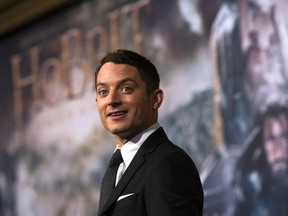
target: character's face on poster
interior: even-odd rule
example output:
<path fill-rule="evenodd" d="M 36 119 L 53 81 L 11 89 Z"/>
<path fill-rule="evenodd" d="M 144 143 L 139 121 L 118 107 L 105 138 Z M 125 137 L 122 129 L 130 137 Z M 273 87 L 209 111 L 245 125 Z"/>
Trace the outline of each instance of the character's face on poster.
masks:
<path fill-rule="evenodd" d="M 267 158 L 268 165 L 271 167 L 271 170 L 275 178 L 286 178 L 287 172 L 288 166 L 287 168 L 288 152 L 288 120 L 286 115 L 283 113 L 278 116 L 273 116 L 269 117 L 263 121 L 263 141 L 264 151 Z"/>
<path fill-rule="evenodd" d="M 236 191 L 232 202 L 227 200 L 233 207 L 224 209 L 218 208 L 219 213 L 231 215 L 260 215 L 264 214 L 273 215 L 287 215 L 287 196 L 275 195 L 283 190 L 287 190 L 287 109 L 287 83 L 287 45 L 288 27 L 286 10 L 287 2 L 279 0 L 269 1 L 243 0 L 245 1 L 228 1 L 222 4 L 215 21 L 213 31 L 211 35 L 212 53 L 215 57 L 216 77 L 215 91 L 222 95 L 219 105 L 223 131 L 223 139 L 218 140 L 219 145 L 224 143 L 235 164 L 232 169 L 235 176 L 231 177 L 231 191 Z M 217 129 L 218 134 L 222 131 Z M 222 168 L 228 167 L 226 164 Z"/>

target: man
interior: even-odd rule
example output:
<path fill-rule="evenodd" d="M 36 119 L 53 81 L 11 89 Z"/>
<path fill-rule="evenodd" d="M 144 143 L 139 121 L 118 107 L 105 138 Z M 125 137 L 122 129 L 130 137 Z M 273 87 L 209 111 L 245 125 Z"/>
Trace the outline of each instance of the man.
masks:
<path fill-rule="evenodd" d="M 288 166 L 288 115 L 287 111 L 283 108 L 282 113 L 280 109 L 278 114 L 274 112 L 266 113 L 266 116 L 263 121 L 263 128 L 264 148 L 264 152 L 265 152 L 268 165 L 269 165 L 271 174 L 275 180 L 280 183 L 286 179 L 287 182 Z"/>
<path fill-rule="evenodd" d="M 276 103 L 272 103 L 259 116 L 260 135 L 260 139 L 253 144 L 255 149 L 249 152 L 253 153 L 248 158 L 244 158 L 248 161 L 242 171 L 241 190 L 241 196 L 239 196 L 239 205 L 237 206 L 235 215 L 277 215 L 281 216 L 288 215 L 288 193 L 287 195 L 288 187 L 288 111 L 287 107 Z"/>
<path fill-rule="evenodd" d="M 106 129 L 114 135 L 117 143 L 116 149 L 120 149 L 123 161 L 119 166 L 113 190 L 107 194 L 106 185 L 109 180 L 104 175 L 100 197 L 99 216 L 107 215 L 140 216 L 182 216 L 187 215 L 191 216 L 202 215 L 203 203 L 203 191 L 198 172 L 192 160 L 182 149 L 171 143 L 157 121 L 158 117 L 158 110 L 163 100 L 163 92 L 159 87 L 160 80 L 157 70 L 153 64 L 144 57 L 132 51 L 126 50 L 117 50 L 116 52 L 108 53 L 102 60 L 95 74 L 96 96 L 97 106 L 102 123 Z M 108 167 L 106 173 L 110 172 Z"/>

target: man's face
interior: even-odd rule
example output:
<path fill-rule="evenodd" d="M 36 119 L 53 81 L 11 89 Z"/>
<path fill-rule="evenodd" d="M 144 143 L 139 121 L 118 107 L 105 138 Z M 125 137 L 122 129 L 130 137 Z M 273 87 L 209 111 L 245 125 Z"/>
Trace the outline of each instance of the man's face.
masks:
<path fill-rule="evenodd" d="M 266 82 L 265 77 L 264 77 L 267 70 L 267 52 L 266 52 L 263 50 L 254 48 L 250 51 L 248 60 L 247 65 L 247 69 L 246 73 L 247 73 L 248 84 L 250 84 L 252 88 L 258 90 L 258 88 L 267 83 L 264 82 Z"/>
<path fill-rule="evenodd" d="M 118 145 L 122 145 L 127 141 L 146 129 L 157 121 L 157 109 L 161 106 L 157 102 L 156 91 L 148 95 L 146 89 L 146 85 L 141 78 L 139 73 L 135 67 L 124 64 L 116 64 L 109 62 L 103 65 L 99 71 L 98 75 L 96 78 L 97 106 L 101 120 L 105 128 L 113 134 L 115 135 Z"/>
<path fill-rule="evenodd" d="M 264 148 L 267 158 L 267 160 L 271 168 L 274 175 L 276 176 L 280 175 L 281 177 L 283 174 L 286 175 L 288 170 L 288 163 L 287 165 L 288 157 L 288 125 L 286 116 L 283 114 L 278 115 L 280 116 L 274 117 L 270 117 L 264 120 Z"/>

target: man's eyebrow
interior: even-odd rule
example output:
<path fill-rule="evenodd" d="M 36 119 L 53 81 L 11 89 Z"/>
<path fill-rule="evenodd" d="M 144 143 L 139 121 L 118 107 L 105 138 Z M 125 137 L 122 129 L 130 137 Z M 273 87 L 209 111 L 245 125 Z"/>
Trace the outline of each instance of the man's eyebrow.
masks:
<path fill-rule="evenodd" d="M 101 83 L 96 83 L 96 87 L 100 86 L 104 86 L 108 85 L 103 82 L 99 82 Z"/>
<path fill-rule="evenodd" d="M 130 82 L 128 81 L 135 83 L 136 83 L 135 80 L 134 80 L 131 78 L 127 78 L 123 79 L 118 82 L 117 81 L 117 85 L 120 85 L 126 82 Z M 96 83 L 96 87 L 101 86 L 107 86 L 108 84 L 104 82 L 98 82 L 100 83 Z"/>

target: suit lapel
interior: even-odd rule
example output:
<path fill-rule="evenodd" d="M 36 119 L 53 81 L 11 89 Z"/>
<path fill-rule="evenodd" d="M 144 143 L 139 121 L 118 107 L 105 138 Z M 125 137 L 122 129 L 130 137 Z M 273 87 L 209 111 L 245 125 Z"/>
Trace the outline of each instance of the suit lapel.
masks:
<path fill-rule="evenodd" d="M 133 164 L 132 162 L 121 178 L 119 182 L 113 191 L 111 195 L 108 199 L 104 205 L 102 209 L 100 209 L 99 215 L 100 215 L 106 211 L 118 198 L 125 187 L 134 174 L 140 166 L 144 163 L 144 158 L 142 154 L 140 158 L 140 156 L 137 157 L 137 160 L 133 160 Z"/>
<path fill-rule="evenodd" d="M 108 199 L 104 205 L 102 209 L 99 209 L 99 215 L 102 215 L 118 198 L 121 194 L 125 187 L 129 182 L 132 177 L 133 177 L 135 173 L 142 165 L 145 161 L 145 155 L 150 153 L 154 151 L 157 146 L 163 141 L 161 140 L 167 138 L 167 137 L 163 129 L 164 128 L 159 128 L 159 129 L 149 136 L 148 138 L 142 145 L 136 154 L 131 163 L 121 178 L 119 182 Z"/>

